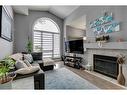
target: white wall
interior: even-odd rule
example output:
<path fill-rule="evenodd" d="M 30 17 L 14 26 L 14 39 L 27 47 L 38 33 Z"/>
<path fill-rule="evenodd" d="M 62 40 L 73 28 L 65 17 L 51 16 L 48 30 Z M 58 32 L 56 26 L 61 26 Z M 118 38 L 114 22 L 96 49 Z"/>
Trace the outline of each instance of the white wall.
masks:
<path fill-rule="evenodd" d="M 10 42 L 4 39 L 0 38 L 0 60 L 6 57 L 7 56 L 12 54 L 13 52 L 13 42 Z M 13 20 L 13 11 L 11 7 L 12 6 L 4 6 L 4 7 L 7 11 L 9 15 L 10 13 L 10 15 L 12 18 Z"/>
<path fill-rule="evenodd" d="M 7 41 L 4 39 L 0 38 L 0 60 L 9 55 L 12 54 L 13 50 L 13 46 L 12 42 Z"/>

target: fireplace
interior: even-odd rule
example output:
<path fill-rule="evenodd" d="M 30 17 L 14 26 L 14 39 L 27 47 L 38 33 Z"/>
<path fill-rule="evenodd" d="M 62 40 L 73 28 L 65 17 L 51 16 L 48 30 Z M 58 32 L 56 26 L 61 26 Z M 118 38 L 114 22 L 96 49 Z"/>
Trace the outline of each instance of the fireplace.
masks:
<path fill-rule="evenodd" d="M 98 55 L 94 54 L 93 57 L 93 67 L 94 65 L 93 70 L 102 74 L 106 75 L 115 79 L 117 79 L 118 74 L 118 70 L 119 66 L 117 63 L 117 57 L 109 56 L 102 55 Z"/>

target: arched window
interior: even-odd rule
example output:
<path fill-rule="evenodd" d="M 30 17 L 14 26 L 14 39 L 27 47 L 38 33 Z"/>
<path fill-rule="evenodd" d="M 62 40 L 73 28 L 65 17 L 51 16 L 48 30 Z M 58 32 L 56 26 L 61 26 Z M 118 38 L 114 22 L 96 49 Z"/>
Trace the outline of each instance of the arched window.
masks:
<path fill-rule="evenodd" d="M 44 17 L 39 19 L 34 23 L 33 30 L 33 34 L 34 38 L 33 36 L 34 40 L 33 38 L 34 44 L 34 49 L 33 47 L 34 52 L 42 52 L 43 58 L 49 57 L 53 58 L 57 58 L 60 57 L 60 30 L 58 26 L 53 20 L 49 18 Z"/>

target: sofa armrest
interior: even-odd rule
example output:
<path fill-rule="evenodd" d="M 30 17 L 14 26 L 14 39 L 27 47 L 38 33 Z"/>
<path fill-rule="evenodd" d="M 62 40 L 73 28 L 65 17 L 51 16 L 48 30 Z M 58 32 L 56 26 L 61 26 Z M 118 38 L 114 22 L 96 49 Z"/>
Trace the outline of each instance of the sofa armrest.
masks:
<path fill-rule="evenodd" d="M 40 90 L 45 88 L 45 77 L 44 73 L 41 73 L 34 75 L 34 89 L 36 90 Z"/>

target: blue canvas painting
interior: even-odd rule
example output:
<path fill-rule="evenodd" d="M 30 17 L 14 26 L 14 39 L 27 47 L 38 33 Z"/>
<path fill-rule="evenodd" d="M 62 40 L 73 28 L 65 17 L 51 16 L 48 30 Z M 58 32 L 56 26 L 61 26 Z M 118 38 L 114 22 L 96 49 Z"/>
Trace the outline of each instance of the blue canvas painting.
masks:
<path fill-rule="evenodd" d="M 120 29 L 120 24 L 119 23 L 114 21 L 112 15 L 105 15 L 101 17 L 100 17 L 95 20 L 91 22 L 90 23 L 90 28 L 93 30 L 95 35 L 100 35 L 108 33 L 112 33 L 113 32 L 121 30 Z"/>
<path fill-rule="evenodd" d="M 98 26 L 94 28 L 93 29 L 95 35 L 99 35 L 109 33 L 115 32 L 120 30 L 120 24 L 116 22 L 112 22 L 107 24 L 106 24 L 102 26 Z"/>
<path fill-rule="evenodd" d="M 104 28 L 104 32 L 107 33 L 116 32 L 114 31 L 119 31 L 120 29 L 119 25 L 120 27 L 119 23 L 115 22 L 113 22 L 113 23 L 105 25 L 103 28 Z"/>
<path fill-rule="evenodd" d="M 90 28 L 93 28 L 97 26 L 105 24 L 112 21 L 113 19 L 114 18 L 110 15 L 106 15 L 101 17 L 100 17 L 97 19 L 91 22 L 90 23 Z"/>

